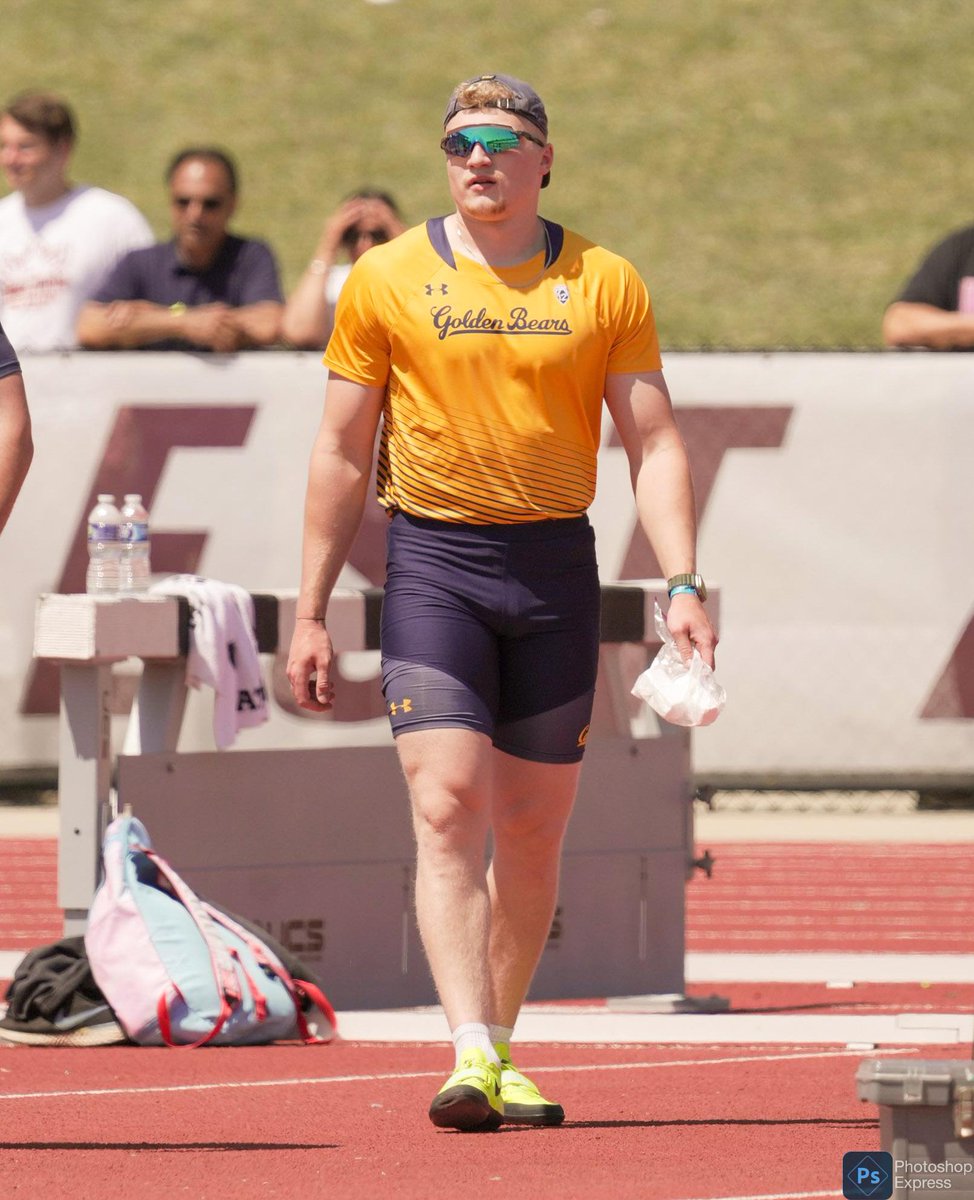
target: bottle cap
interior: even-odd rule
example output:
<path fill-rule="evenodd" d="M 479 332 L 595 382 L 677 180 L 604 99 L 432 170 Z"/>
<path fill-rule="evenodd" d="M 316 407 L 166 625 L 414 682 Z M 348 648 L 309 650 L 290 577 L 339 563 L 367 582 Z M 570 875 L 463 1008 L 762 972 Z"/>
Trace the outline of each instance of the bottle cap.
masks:
<path fill-rule="evenodd" d="M 124 495 L 124 501 L 137 501 L 141 502 L 142 498 L 141 494 L 137 493 L 128 493 Z"/>
<path fill-rule="evenodd" d="M 106 493 L 102 494 L 98 494 L 97 499 L 99 503 L 105 502 L 110 503 L 114 503 L 115 498 L 114 494 L 109 494 Z"/>

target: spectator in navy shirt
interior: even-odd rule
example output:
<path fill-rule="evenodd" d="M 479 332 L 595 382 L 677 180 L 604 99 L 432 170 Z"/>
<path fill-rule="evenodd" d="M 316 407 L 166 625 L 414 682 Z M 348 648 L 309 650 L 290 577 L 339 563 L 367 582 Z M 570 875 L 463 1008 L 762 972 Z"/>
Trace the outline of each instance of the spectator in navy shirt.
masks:
<path fill-rule="evenodd" d="M 284 302 L 273 252 L 264 242 L 238 237 L 227 231 L 237 203 L 237 175 L 233 160 L 221 150 L 195 147 L 178 153 L 167 172 L 174 239 L 132 252 L 120 260 L 91 301 L 81 310 L 77 329 L 79 344 L 89 349 L 140 348 L 159 350 L 204 350 L 227 352 L 265 347 L 278 341 Z"/>
<path fill-rule="evenodd" d="M 0 326 L 0 531 L 2 531 L 26 476 L 33 454 L 31 424 L 19 360 L 4 332 Z"/>

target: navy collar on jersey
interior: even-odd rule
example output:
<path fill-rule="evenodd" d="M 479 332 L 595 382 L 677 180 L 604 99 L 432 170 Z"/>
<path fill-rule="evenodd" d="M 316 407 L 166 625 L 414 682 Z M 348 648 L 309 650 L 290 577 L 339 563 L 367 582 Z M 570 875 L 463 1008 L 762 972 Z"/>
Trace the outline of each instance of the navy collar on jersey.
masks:
<path fill-rule="evenodd" d="M 456 269 L 456 261 L 445 230 L 446 216 L 427 219 L 426 226 L 429 239 L 434 249 L 441 259 L 451 268 Z M 545 271 L 556 261 L 562 250 L 564 241 L 564 228 L 560 225 L 542 218 L 547 231 L 547 252 L 544 267 Z"/>

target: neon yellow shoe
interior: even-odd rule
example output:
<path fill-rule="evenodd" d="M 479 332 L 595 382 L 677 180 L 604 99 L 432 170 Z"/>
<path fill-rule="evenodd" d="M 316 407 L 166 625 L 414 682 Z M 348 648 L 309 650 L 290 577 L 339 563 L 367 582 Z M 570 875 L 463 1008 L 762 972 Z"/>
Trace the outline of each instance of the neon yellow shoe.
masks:
<path fill-rule="evenodd" d="M 515 1068 L 511 1060 L 509 1044 L 497 1043 L 495 1047 L 501 1059 L 501 1093 L 505 1123 L 538 1126 L 551 1126 L 561 1124 L 565 1116 L 562 1106 L 544 1098 L 535 1084 Z"/>
<path fill-rule="evenodd" d="M 490 1061 L 482 1050 L 472 1049 L 464 1054 L 458 1066 L 434 1098 L 429 1110 L 429 1118 L 436 1127 L 468 1131 L 488 1131 L 496 1129 L 504 1120 L 504 1107 L 501 1097 L 501 1070 L 499 1065 Z"/>

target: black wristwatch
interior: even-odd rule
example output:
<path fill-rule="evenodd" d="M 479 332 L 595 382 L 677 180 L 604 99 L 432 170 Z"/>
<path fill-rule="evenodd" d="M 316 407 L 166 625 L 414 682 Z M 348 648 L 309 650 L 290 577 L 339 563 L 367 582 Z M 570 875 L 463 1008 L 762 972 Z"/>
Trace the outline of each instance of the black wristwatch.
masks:
<path fill-rule="evenodd" d="M 693 590 L 701 601 L 705 601 L 707 597 L 707 588 L 703 577 L 699 574 L 679 574 L 667 579 L 667 590 L 670 597 L 676 592 Z"/>

